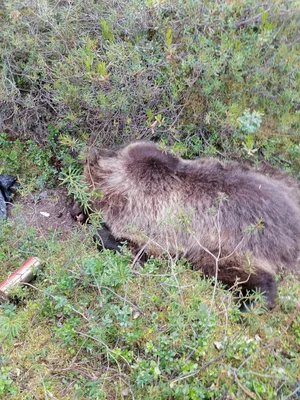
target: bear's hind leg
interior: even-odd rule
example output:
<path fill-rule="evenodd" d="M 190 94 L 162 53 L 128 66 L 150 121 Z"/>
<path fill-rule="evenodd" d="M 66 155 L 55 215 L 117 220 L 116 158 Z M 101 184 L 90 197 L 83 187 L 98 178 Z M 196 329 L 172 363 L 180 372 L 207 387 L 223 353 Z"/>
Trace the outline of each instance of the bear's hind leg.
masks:
<path fill-rule="evenodd" d="M 248 281 L 242 284 L 242 288 L 250 291 L 253 290 L 257 290 L 264 295 L 266 301 L 266 305 L 268 309 L 273 309 L 275 306 L 275 300 L 277 292 L 277 284 L 274 275 L 264 271 L 260 270 L 250 275 Z"/>
<path fill-rule="evenodd" d="M 228 259 L 222 257 L 218 263 L 218 270 L 216 275 L 216 261 L 212 256 L 206 253 L 201 255 L 203 256 L 195 262 L 193 264 L 196 270 L 202 270 L 207 277 L 217 277 L 218 280 L 230 288 L 235 287 L 241 287 L 243 292 L 257 290 L 262 293 L 263 293 L 266 301 L 266 306 L 270 309 L 275 308 L 275 299 L 277 291 L 277 287 L 274 275 L 271 268 L 266 262 L 255 259 L 252 268 L 253 272 L 246 272 L 244 268 L 244 258 L 237 255 L 228 258 Z M 264 269 L 260 268 L 264 265 Z"/>

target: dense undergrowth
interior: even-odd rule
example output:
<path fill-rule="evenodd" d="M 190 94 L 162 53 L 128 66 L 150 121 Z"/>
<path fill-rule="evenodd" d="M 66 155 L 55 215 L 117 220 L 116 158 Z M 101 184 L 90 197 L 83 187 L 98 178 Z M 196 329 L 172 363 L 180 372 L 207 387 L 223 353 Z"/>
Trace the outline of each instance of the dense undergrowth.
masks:
<path fill-rule="evenodd" d="M 296 399 L 299 374 L 300 321 L 299 316 L 299 281 L 288 275 L 280 284 L 277 308 L 271 313 L 263 313 L 261 297 L 256 295 L 258 302 L 255 308 L 242 316 L 232 293 L 218 286 L 214 295 L 212 282 L 202 278 L 198 272 L 193 272 L 184 261 L 150 259 L 145 265 L 132 265 L 131 255 L 117 255 L 109 251 L 99 254 L 92 241 L 90 229 L 76 230 L 63 240 L 54 232 L 43 238 L 32 228 L 25 229 L 22 219 L 22 207 L 15 210 L 15 218 L 1 223 L 0 238 L 2 245 L 0 254 L 2 278 L 30 255 L 37 254 L 43 262 L 43 269 L 30 287 L 13 289 L 19 300 L 18 305 L 1 305 L 0 327 L 1 351 L 0 397 L 7 399 L 99 399 L 103 398 L 164 399 Z"/>
<path fill-rule="evenodd" d="M 24 137 L 33 139 L 41 144 L 48 140 L 49 124 L 64 134 L 68 133 L 74 138 L 88 139 L 88 143 L 121 144 L 137 138 L 144 138 L 167 142 L 183 155 L 218 154 L 225 156 L 250 157 L 259 153 L 266 158 L 290 167 L 294 172 L 299 173 L 299 45 L 298 35 L 299 23 L 297 2 L 280 0 L 260 2 L 256 0 L 217 1 L 181 0 L 169 1 L 165 0 L 93 1 L 56 2 L 48 1 L 11 1 L 5 1 L 0 15 L 1 29 L 0 36 L 1 78 L 0 91 L 2 129 L 14 137 Z M 245 129 L 241 129 L 240 119 L 246 111 L 263 114 L 261 126 L 253 130 L 248 118 Z"/>
<path fill-rule="evenodd" d="M 197 0 L 97 1 L 11 1 L 0 8 L 0 124 L 0 172 L 17 175 L 20 183 L 19 196 L 63 183 L 85 206 L 88 200 L 86 191 L 79 178 L 81 171 L 80 159 L 91 145 L 118 145 L 142 138 L 170 145 L 173 151 L 185 157 L 217 156 L 258 162 L 265 159 L 300 176 L 299 91 L 299 22 L 296 1 L 201 1 Z M 0 280 L 31 255 L 36 253 L 43 262 L 43 269 L 30 287 L 14 289 L 20 301 L 14 305 L 2 305 L 0 313 L 0 398 L 11 399 L 256 399 L 297 399 L 299 395 L 300 365 L 299 278 L 287 276 L 280 282 L 276 309 L 269 313 L 263 312 L 261 298 L 257 293 L 257 308 L 242 316 L 232 293 L 218 285 L 215 293 L 212 282 L 204 279 L 184 261 L 150 259 L 145 265 L 133 265 L 130 254 L 120 255 L 107 251 L 99 255 L 92 239 L 96 223 L 76 229 L 64 238 L 53 232 L 45 236 L 24 224 L 21 207 L 17 206 L 11 219 L 0 222 Z"/>

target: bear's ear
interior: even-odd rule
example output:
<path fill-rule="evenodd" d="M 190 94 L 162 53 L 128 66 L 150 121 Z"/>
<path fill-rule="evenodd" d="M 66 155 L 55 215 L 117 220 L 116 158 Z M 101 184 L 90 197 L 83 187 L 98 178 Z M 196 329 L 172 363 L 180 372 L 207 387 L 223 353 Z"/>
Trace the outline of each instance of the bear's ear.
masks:
<path fill-rule="evenodd" d="M 90 148 L 88 151 L 86 156 L 84 160 L 84 163 L 90 165 L 95 165 L 98 159 L 98 151 L 100 151 L 96 148 Z"/>
<path fill-rule="evenodd" d="M 129 165 L 136 166 L 142 166 L 146 168 L 159 170 L 157 169 L 173 171 L 177 169 L 180 159 L 177 157 L 163 150 L 158 149 L 155 144 L 141 142 L 128 146 L 126 149 L 128 156 Z"/>
<path fill-rule="evenodd" d="M 87 156 L 85 160 L 85 164 L 94 165 L 98 163 L 96 162 L 100 159 L 116 157 L 117 156 L 117 152 L 113 150 L 107 149 L 102 149 L 92 148 L 90 149 L 89 150 Z"/>
<path fill-rule="evenodd" d="M 118 152 L 114 150 L 110 149 L 103 149 L 105 148 L 98 150 L 99 158 L 112 158 L 117 156 L 118 154 Z"/>

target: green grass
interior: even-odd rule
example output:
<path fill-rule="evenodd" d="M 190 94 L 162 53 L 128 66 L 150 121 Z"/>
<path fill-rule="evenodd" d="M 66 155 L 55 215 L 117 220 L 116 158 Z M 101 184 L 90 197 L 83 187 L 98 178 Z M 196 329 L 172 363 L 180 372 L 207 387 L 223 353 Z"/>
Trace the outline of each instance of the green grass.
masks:
<path fill-rule="evenodd" d="M 150 259 L 143 267 L 139 265 L 132 266 L 130 255 L 116 255 L 109 251 L 98 254 L 88 229 L 76 230 L 60 240 L 55 234 L 40 238 L 33 229 L 24 229 L 21 210 L 15 218 L 1 223 L 1 277 L 3 278 L 29 256 L 36 253 L 41 259 L 44 266 L 32 286 L 14 289 L 19 301 L 18 305 L 1 305 L 0 336 L 2 345 L 0 393 L 8 399 L 30 399 L 35 397 L 66 399 L 133 398 L 216 399 L 226 395 L 232 398 L 283 399 L 295 390 L 299 372 L 300 323 L 299 316 L 299 282 L 294 276 L 286 276 L 279 286 L 278 305 L 272 313 L 262 313 L 261 300 L 255 309 L 242 318 L 233 294 L 218 285 L 214 299 L 212 282 L 204 279 L 199 272 L 193 272 L 184 261 L 178 262 Z"/>
<path fill-rule="evenodd" d="M 258 161 L 262 158 L 300 177 L 299 90 L 299 25 L 296 1 L 246 0 L 221 1 L 177 0 L 83 1 L 65 2 L 8 0 L 0 11 L 0 122 L 0 172 L 16 175 L 21 183 L 20 196 L 62 184 L 86 206 L 89 199 L 79 177 L 82 169 L 81 160 L 89 146 L 123 144 L 139 138 L 154 140 L 184 157 L 215 156 L 227 159 Z M 0 280 L 4 278 L 31 255 L 39 255 L 44 266 L 31 286 L 13 289 L 19 303 L 0 306 L 0 398 L 23 400 L 40 398 L 75 399 L 263 399 L 296 399 L 299 382 L 300 322 L 299 316 L 300 279 L 290 275 L 279 281 L 279 292 L 275 311 L 264 313 L 259 294 L 256 308 L 242 317 L 233 294 L 218 285 L 215 294 L 212 282 L 193 272 L 184 260 L 150 259 L 144 266 L 132 264 L 131 255 L 120 256 L 108 251 L 99 254 L 92 240 L 94 225 L 76 229 L 63 237 L 54 232 L 44 235 L 25 225 L 21 207 L 15 207 L 13 218 L 0 222 Z"/>

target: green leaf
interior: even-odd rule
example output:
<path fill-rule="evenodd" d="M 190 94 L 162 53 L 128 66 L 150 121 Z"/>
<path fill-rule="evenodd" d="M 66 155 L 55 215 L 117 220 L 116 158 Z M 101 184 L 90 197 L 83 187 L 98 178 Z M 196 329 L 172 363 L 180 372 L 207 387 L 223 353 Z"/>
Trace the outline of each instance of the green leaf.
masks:
<path fill-rule="evenodd" d="M 167 46 L 170 47 L 172 43 L 173 40 L 172 35 L 172 29 L 170 28 L 169 27 L 166 31 L 166 38 Z"/>
<path fill-rule="evenodd" d="M 102 33 L 104 38 L 111 42 L 113 41 L 113 35 L 111 31 L 111 29 L 108 23 L 103 19 L 101 19 L 100 22 L 102 29 Z"/>
<path fill-rule="evenodd" d="M 102 77 L 106 77 L 108 75 L 106 67 L 106 63 L 103 61 L 98 63 L 96 69 L 97 67 L 97 71 Z"/>
<path fill-rule="evenodd" d="M 263 27 L 266 23 L 268 18 L 268 12 L 262 9 L 262 17 L 261 24 Z"/>

